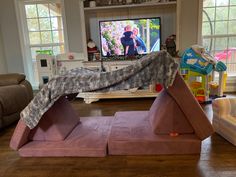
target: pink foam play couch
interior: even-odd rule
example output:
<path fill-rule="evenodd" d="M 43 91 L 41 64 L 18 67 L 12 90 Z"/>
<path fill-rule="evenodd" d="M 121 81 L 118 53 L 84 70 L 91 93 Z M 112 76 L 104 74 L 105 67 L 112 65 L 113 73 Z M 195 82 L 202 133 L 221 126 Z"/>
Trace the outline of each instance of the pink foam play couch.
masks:
<path fill-rule="evenodd" d="M 18 123 L 10 143 L 11 148 L 18 151 L 21 156 L 27 157 L 36 156 L 40 157 L 51 156 L 69 156 L 102 157 L 108 155 L 146 155 L 169 154 L 198 154 L 201 150 L 201 141 L 210 136 L 213 132 L 212 127 L 200 105 L 198 103 L 179 74 L 177 74 L 173 86 L 161 92 L 154 102 L 149 111 L 141 111 L 117 112 L 114 116 L 106 117 L 79 117 L 72 108 L 69 102 L 63 96 L 44 114 L 39 123 L 34 129 L 30 130 L 21 119 Z"/>

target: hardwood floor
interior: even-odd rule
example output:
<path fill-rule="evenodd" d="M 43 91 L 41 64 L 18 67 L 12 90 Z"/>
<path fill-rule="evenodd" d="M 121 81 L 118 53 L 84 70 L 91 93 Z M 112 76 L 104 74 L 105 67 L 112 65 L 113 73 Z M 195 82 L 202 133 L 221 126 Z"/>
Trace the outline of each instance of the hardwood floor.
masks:
<path fill-rule="evenodd" d="M 0 177 L 86 177 L 90 176 L 93 177 L 97 176 L 104 177 L 110 176 L 115 177 L 195 177 L 236 177 L 236 147 L 235 147 L 217 134 L 212 135 L 212 136 L 204 141 L 202 145 L 202 151 L 200 155 L 170 155 L 148 156 L 110 156 L 103 158 L 31 158 L 22 158 L 14 151 L 9 148 L 9 142 L 14 129 L 15 125 L 12 126 L 0 132 Z M 98 102 L 88 105 L 84 104 L 82 100 L 77 100 L 73 102 L 73 107 L 80 112 L 80 116 L 107 115 L 113 115 L 116 111 L 135 110 L 147 110 L 153 102 L 153 99 L 118 99 L 114 100 L 101 100 Z M 210 104 L 204 107 L 210 120 L 212 116 L 212 109 Z"/>

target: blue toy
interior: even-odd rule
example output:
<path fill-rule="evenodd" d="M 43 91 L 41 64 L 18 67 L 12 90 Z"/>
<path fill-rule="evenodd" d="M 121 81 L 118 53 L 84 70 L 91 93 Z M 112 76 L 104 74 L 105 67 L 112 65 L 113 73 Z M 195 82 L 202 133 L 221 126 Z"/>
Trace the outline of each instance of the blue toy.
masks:
<path fill-rule="evenodd" d="M 195 52 L 192 48 L 187 48 L 182 57 L 181 64 L 181 68 L 190 68 L 191 70 L 205 75 L 211 73 L 213 69 L 213 65 L 208 61 L 206 59 L 202 58 L 202 56 Z"/>
<path fill-rule="evenodd" d="M 225 72 L 227 68 L 226 66 L 223 62 L 215 60 L 202 46 L 195 45 L 190 48 L 186 49 L 182 57 L 180 65 L 181 67 L 181 73 L 185 81 L 189 86 L 195 96 L 199 102 L 204 102 L 208 101 L 209 96 L 210 92 L 210 88 L 213 88 L 212 83 L 213 83 L 212 79 L 214 74 L 214 70 L 220 73 L 220 78 L 223 78 L 224 70 Z M 218 91 L 214 93 L 222 93 L 222 86 L 223 82 L 227 82 L 221 79 L 220 80 L 221 84 L 217 84 L 220 86 Z"/>

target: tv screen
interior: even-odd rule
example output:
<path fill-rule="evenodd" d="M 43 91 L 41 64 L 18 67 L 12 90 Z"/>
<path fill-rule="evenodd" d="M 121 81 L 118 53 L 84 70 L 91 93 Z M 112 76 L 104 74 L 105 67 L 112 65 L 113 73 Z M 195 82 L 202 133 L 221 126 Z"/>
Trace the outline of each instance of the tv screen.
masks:
<path fill-rule="evenodd" d="M 101 21 L 99 22 L 100 30 L 100 35 L 101 53 L 102 57 L 123 56 L 131 56 L 147 54 L 151 52 L 160 50 L 161 40 L 161 24 L 159 16 L 154 18 L 143 18 L 135 19 L 119 20 Z"/>

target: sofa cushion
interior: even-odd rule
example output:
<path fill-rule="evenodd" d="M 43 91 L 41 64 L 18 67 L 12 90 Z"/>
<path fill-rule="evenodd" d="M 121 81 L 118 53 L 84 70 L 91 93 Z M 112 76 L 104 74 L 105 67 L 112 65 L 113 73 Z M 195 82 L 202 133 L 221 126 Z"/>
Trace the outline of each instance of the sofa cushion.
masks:
<path fill-rule="evenodd" d="M 3 109 L 1 103 L 0 104 L 0 120 L 1 122 L 1 117 L 3 117 Z"/>
<path fill-rule="evenodd" d="M 30 140 L 53 141 L 60 141 L 65 139 L 68 135 L 80 121 L 80 119 L 71 106 L 68 100 L 63 97 L 61 97 L 61 98 L 57 100 L 51 108 L 44 114 L 39 123 L 33 130 L 31 130 L 29 137 Z"/>
<path fill-rule="evenodd" d="M 213 119 L 213 126 L 216 132 L 226 139 L 227 140 L 236 146 L 236 118 L 229 115 L 221 118 L 214 116 Z"/>
<path fill-rule="evenodd" d="M 14 85 L 18 85 L 21 81 L 25 80 L 25 75 L 23 74 L 11 73 L 13 74 L 1 74 L 0 77 L 0 86 Z"/>
<path fill-rule="evenodd" d="M 1 118 L 0 119 L 0 129 L 3 128 L 3 122 Z"/>
<path fill-rule="evenodd" d="M 219 98 L 214 100 L 213 99 L 212 105 L 214 116 L 218 116 L 219 118 L 224 117 L 228 115 L 230 115 L 233 110 L 232 108 L 231 110 L 231 101 L 229 99 Z"/>
<path fill-rule="evenodd" d="M 19 85 L 11 85 L 7 86 L 1 86 L 0 89 L 0 103 L 2 107 L 2 115 L 4 116 L 9 115 L 14 113 L 19 112 L 27 105 L 29 101 L 27 95 L 27 90 L 23 87 Z"/>

